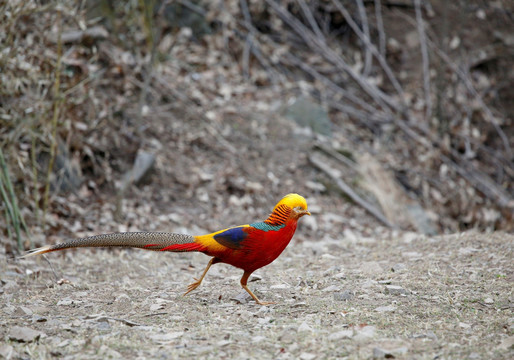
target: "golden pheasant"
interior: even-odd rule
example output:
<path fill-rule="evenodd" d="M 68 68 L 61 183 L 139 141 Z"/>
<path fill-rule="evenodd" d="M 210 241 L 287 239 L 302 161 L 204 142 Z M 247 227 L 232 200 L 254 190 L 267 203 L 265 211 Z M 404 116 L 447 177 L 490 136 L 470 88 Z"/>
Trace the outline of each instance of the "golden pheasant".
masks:
<path fill-rule="evenodd" d="M 247 286 L 247 280 L 254 271 L 271 263 L 279 256 L 289 243 L 295 232 L 299 218 L 305 215 L 310 215 L 305 198 L 297 194 L 288 194 L 278 202 L 267 219 L 263 221 L 229 228 L 205 235 L 195 236 L 182 234 L 159 232 L 132 232 L 105 234 L 71 240 L 60 244 L 45 246 L 31 251 L 23 257 L 41 254 L 54 251 L 80 247 L 128 247 L 159 251 L 181 252 L 198 251 L 212 257 L 199 279 L 188 286 L 186 294 L 197 288 L 201 283 L 212 264 L 227 263 L 245 271 L 239 283 L 259 305 L 265 305 L 273 303 L 260 301 L 257 297 Z"/>

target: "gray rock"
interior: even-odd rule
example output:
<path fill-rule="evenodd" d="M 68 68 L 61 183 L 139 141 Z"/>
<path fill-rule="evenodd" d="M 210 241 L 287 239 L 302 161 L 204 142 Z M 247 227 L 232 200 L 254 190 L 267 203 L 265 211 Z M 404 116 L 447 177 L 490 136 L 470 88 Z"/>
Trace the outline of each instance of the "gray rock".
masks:
<path fill-rule="evenodd" d="M 347 301 L 351 300 L 354 296 L 354 292 L 352 290 L 348 290 L 348 289 L 341 292 L 334 293 L 334 300 L 339 301 Z"/>
<path fill-rule="evenodd" d="M 375 308 L 375 311 L 380 312 L 391 312 L 396 310 L 396 307 L 392 305 L 388 305 L 390 306 L 383 306 Z"/>
<path fill-rule="evenodd" d="M 324 108 L 305 97 L 298 97 L 287 109 L 285 115 L 288 118 L 293 120 L 301 126 L 311 128 L 313 132 L 328 136 L 331 136 L 331 123 L 327 112 Z"/>
<path fill-rule="evenodd" d="M 396 357 L 387 350 L 377 347 L 376 346 L 373 350 L 373 359 L 393 358 L 395 358 Z"/>
<path fill-rule="evenodd" d="M 405 264 L 401 263 L 396 263 L 391 269 L 392 272 L 399 272 L 403 271 L 407 269 L 407 266 Z"/>
<path fill-rule="evenodd" d="M 400 286 L 394 285 L 386 285 L 385 289 L 385 293 L 387 294 L 396 295 L 408 295 L 410 292 Z"/>
<path fill-rule="evenodd" d="M 13 341 L 24 342 L 28 343 L 29 342 L 37 341 L 44 333 L 41 332 L 27 327 L 22 327 L 16 326 L 12 328 L 11 329 L 9 333 L 9 339 Z"/>
<path fill-rule="evenodd" d="M 298 332 L 311 332 L 314 330 L 305 322 L 303 322 L 298 328 Z"/>
<path fill-rule="evenodd" d="M 0 358 L 4 359 L 8 359 L 12 358 L 14 353 L 14 349 L 11 345 L 5 344 L 1 344 L 0 347 Z"/>
<path fill-rule="evenodd" d="M 333 333 L 328 336 L 328 339 L 333 341 L 335 340 L 339 340 L 345 338 L 351 338 L 353 335 L 353 330 L 349 329 L 345 330 L 344 330 Z"/>

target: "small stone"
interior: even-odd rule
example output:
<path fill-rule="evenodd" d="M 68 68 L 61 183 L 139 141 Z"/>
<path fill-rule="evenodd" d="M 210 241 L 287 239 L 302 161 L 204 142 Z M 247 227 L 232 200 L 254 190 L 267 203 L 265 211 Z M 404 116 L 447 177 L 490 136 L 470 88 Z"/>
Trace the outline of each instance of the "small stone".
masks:
<path fill-rule="evenodd" d="M 167 343 L 179 338 L 183 336 L 184 332 L 168 332 L 170 333 L 162 334 L 153 334 L 149 335 L 149 338 L 158 343 Z"/>
<path fill-rule="evenodd" d="M 510 336 L 502 340 L 502 341 L 498 347 L 502 350 L 509 350 L 514 349 L 514 335 L 512 336 Z"/>
<path fill-rule="evenodd" d="M 367 325 L 369 326 L 365 326 L 358 330 L 357 329 L 357 334 L 353 337 L 357 340 L 362 340 L 370 338 L 375 336 L 376 328 L 373 326 Z"/>
<path fill-rule="evenodd" d="M 351 300 L 354 296 L 354 294 L 352 290 L 348 290 L 348 289 L 341 292 L 334 293 L 334 300 L 339 301 L 346 301 Z"/>
<path fill-rule="evenodd" d="M 311 332 L 313 331 L 311 327 L 305 322 L 303 322 L 298 328 L 298 332 Z"/>
<path fill-rule="evenodd" d="M 331 340 L 339 340 L 345 338 L 351 338 L 353 335 L 353 330 L 351 330 L 347 329 L 349 330 L 344 330 L 333 333 L 329 335 L 328 339 Z"/>
<path fill-rule="evenodd" d="M 459 326 L 462 328 L 467 329 L 471 328 L 471 325 L 468 324 L 463 322 L 459 322 Z"/>
<path fill-rule="evenodd" d="M 0 358 L 4 359 L 8 359 L 12 358 L 14 353 L 14 349 L 11 345 L 5 344 L 1 344 L 0 347 Z"/>
<path fill-rule="evenodd" d="M 264 336 L 257 335 L 259 336 L 255 336 L 251 339 L 252 343 L 257 343 L 261 342 L 267 338 Z"/>
<path fill-rule="evenodd" d="M 373 350 L 373 358 L 376 359 L 391 358 L 395 358 L 395 356 L 388 351 L 384 349 L 377 347 L 376 346 Z"/>
<path fill-rule="evenodd" d="M 361 271 L 366 275 L 375 275 L 379 274 L 383 272 L 383 270 L 379 263 L 375 261 L 371 261 L 367 262 L 363 262 L 360 267 L 360 271 Z"/>
<path fill-rule="evenodd" d="M 11 329 L 9 333 L 9 339 L 13 341 L 24 342 L 28 343 L 29 342 L 37 341 L 44 333 L 41 332 L 27 327 L 22 327 L 16 326 L 12 328 Z"/>
<path fill-rule="evenodd" d="M 16 315 L 25 316 L 30 316 L 34 313 L 33 312 L 32 310 L 28 308 L 23 306 L 19 306 L 16 310 L 15 313 Z"/>
<path fill-rule="evenodd" d="M 407 269 L 407 266 L 405 264 L 401 263 L 396 263 L 391 269 L 392 272 L 399 272 L 403 271 Z"/>
<path fill-rule="evenodd" d="M 484 299 L 484 303 L 489 304 L 494 304 L 494 300 L 492 298 L 488 297 L 489 298 Z"/>
<path fill-rule="evenodd" d="M 152 304 L 150 307 L 150 311 L 154 312 L 155 311 L 161 310 L 165 308 L 165 305 L 162 303 L 158 303 L 156 304 Z"/>
<path fill-rule="evenodd" d="M 303 360 L 312 360 L 318 357 L 317 356 L 316 354 L 315 354 L 304 352 L 300 354 L 300 359 Z"/>
<path fill-rule="evenodd" d="M 248 303 L 251 298 L 251 297 L 246 291 L 242 291 L 237 295 L 229 299 L 235 301 L 238 303 L 243 304 Z"/>
<path fill-rule="evenodd" d="M 396 307 L 392 305 L 388 305 L 390 306 L 383 306 L 375 308 L 375 311 L 380 312 L 391 312 L 396 310 Z"/>
<path fill-rule="evenodd" d="M 396 295 L 408 295 L 410 292 L 400 286 L 394 285 L 386 285 L 385 289 L 385 293 L 387 294 Z"/>
<path fill-rule="evenodd" d="M 331 292 L 336 291 L 340 289 L 338 286 L 334 285 L 331 285 L 327 287 L 322 290 L 324 292 Z"/>
<path fill-rule="evenodd" d="M 385 280 L 379 280 L 378 283 L 379 284 L 383 285 L 387 285 L 391 284 L 392 280 L 393 279 L 387 279 Z"/>
<path fill-rule="evenodd" d="M 270 286 L 270 289 L 286 289 L 290 288 L 290 285 L 286 284 L 278 284 Z"/>
<path fill-rule="evenodd" d="M 57 306 L 70 306 L 74 304 L 75 302 L 74 300 L 67 298 L 63 299 L 61 299 L 57 304 Z"/>

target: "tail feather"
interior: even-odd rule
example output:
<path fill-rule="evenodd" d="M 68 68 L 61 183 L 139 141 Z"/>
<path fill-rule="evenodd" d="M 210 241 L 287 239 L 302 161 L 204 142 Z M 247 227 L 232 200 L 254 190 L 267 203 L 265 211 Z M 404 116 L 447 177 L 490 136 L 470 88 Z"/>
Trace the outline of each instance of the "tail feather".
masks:
<path fill-rule="evenodd" d="M 187 234 L 182 234 L 159 232 L 125 232 L 123 233 L 114 233 L 97 235 L 89 237 L 75 239 L 62 243 L 54 245 L 49 245 L 33 250 L 22 256 L 22 258 L 60 250 L 82 247 L 125 247 L 138 248 L 156 251 L 200 251 L 205 247 L 195 242 L 195 237 Z"/>

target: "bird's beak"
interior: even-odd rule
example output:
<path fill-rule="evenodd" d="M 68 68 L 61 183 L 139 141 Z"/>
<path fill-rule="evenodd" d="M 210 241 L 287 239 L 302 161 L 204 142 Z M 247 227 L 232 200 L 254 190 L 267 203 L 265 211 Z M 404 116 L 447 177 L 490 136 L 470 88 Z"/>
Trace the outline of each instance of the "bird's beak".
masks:
<path fill-rule="evenodd" d="M 301 213 L 301 216 L 305 215 L 309 215 L 310 217 L 311 213 L 307 210 L 303 210 Z"/>

